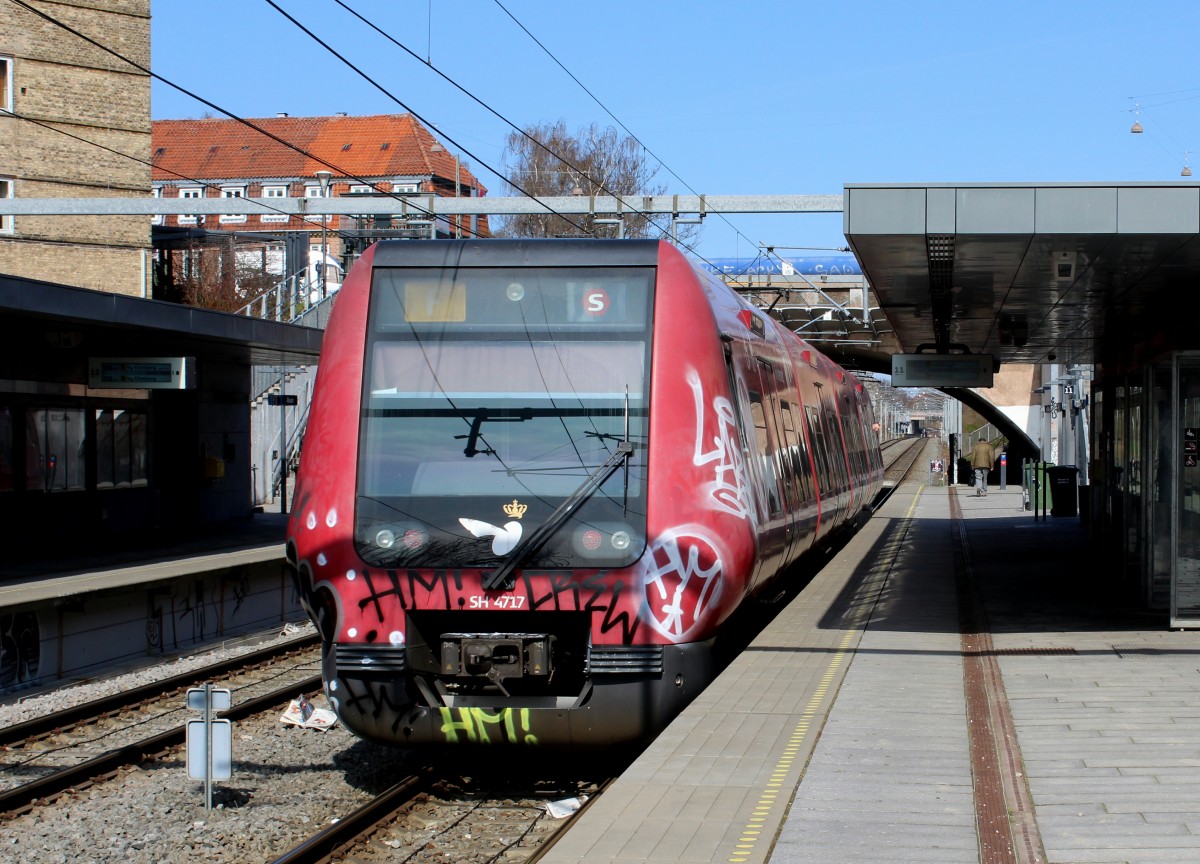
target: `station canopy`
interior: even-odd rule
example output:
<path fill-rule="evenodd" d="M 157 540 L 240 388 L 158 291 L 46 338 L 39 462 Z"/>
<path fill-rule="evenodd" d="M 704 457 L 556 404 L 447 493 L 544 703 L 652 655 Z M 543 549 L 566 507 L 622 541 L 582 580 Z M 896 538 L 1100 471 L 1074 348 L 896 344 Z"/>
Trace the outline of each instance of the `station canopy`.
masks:
<path fill-rule="evenodd" d="M 844 232 L 904 353 L 935 352 L 991 354 L 1006 364 L 1093 364 L 1129 358 L 1130 345 L 1169 348 L 1200 347 L 1189 297 L 1200 281 L 1200 184 L 1189 181 L 1161 183 L 989 184 L 849 184 L 845 187 Z"/>

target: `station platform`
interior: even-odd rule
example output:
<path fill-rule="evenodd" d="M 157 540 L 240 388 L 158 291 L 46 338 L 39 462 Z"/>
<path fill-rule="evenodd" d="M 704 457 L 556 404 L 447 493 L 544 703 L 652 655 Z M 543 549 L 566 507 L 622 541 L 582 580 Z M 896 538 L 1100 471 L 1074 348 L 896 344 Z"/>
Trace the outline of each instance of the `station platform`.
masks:
<path fill-rule="evenodd" d="M 1167 614 L 1146 612 L 1114 590 L 1114 562 L 1097 561 L 1078 517 L 1034 519 L 1016 485 L 977 498 L 970 487 L 930 486 L 904 482 L 855 537 L 602 796 L 596 799 L 543 862 L 696 862 L 798 864 L 802 862 L 1091 862 L 1200 862 L 1200 632 L 1170 632 Z"/>
<path fill-rule="evenodd" d="M 100 590 L 118 590 L 209 571 L 283 560 L 285 553 L 285 536 L 288 517 L 276 507 L 273 511 L 255 513 L 245 519 L 212 525 L 186 536 L 143 535 L 97 549 L 43 550 L 36 556 L 15 555 L 0 563 L 0 608 L 41 603 L 76 597 Z"/>
<path fill-rule="evenodd" d="M 103 546 L 47 549 L 40 554 L 13 554 L 0 563 L 0 699 L 18 699 L 35 692 L 185 654 L 204 647 L 254 636 L 306 618 L 284 567 L 287 516 L 277 510 L 230 522 L 199 527 L 186 535 L 156 533 L 110 538 Z"/>

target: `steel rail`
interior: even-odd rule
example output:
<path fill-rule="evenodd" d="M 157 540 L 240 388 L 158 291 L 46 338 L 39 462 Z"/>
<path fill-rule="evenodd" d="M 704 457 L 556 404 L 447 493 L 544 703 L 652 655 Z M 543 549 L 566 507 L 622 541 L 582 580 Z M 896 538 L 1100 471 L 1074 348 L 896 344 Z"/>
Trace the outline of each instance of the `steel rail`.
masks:
<path fill-rule="evenodd" d="M 55 798 L 69 789 L 109 777 L 121 767 L 147 760 L 173 747 L 183 744 L 186 739 L 186 723 L 176 728 L 136 743 L 123 746 L 101 755 L 6 791 L 0 792 L 0 814 L 11 815 L 26 809 L 39 801 Z M 320 675 L 311 677 L 237 704 L 217 715 L 224 719 L 239 720 L 276 706 L 289 699 L 291 693 L 316 689 L 322 684 Z"/>
<path fill-rule="evenodd" d="M 326 828 L 272 862 L 272 864 L 322 864 L 331 860 L 334 854 L 391 818 L 399 808 L 432 782 L 432 775 L 427 769 L 404 779 L 342 819 Z"/>
<path fill-rule="evenodd" d="M 9 746 L 19 741 L 61 731 L 66 728 L 134 706 L 143 702 L 214 678 L 244 666 L 254 665 L 299 650 L 310 648 L 319 644 L 319 637 L 314 634 L 299 639 L 255 651 L 132 689 L 96 699 L 17 724 L 0 728 L 0 747 Z"/>

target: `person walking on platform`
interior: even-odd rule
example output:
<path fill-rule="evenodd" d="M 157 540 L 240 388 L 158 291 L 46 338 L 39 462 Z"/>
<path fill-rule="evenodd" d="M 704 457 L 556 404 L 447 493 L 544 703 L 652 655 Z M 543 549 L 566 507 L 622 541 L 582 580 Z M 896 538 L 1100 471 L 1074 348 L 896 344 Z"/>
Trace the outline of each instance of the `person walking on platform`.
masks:
<path fill-rule="evenodd" d="M 991 446 L 987 441 L 980 439 L 973 448 L 970 459 L 974 470 L 975 480 L 976 496 L 987 496 L 987 478 L 994 465 L 995 455 Z"/>

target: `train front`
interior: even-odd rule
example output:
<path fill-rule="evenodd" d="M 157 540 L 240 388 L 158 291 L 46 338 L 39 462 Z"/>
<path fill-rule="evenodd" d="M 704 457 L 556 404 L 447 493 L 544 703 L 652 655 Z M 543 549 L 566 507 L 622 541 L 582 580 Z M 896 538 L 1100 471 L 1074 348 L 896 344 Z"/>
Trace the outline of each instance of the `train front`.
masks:
<path fill-rule="evenodd" d="M 289 543 L 304 598 L 326 644 L 324 671 L 328 695 L 343 722 L 360 737 L 391 743 L 590 745 L 643 739 L 662 727 L 709 681 L 711 662 L 708 641 L 680 639 L 719 606 L 712 548 L 681 547 L 649 524 L 648 431 L 658 242 L 488 241 L 379 243 L 343 287 L 328 331 L 298 478 Z M 661 489 L 659 511 L 686 497 L 678 487 Z M 680 573 L 663 577 L 663 556 L 679 558 Z M 673 605 L 676 621 L 656 611 Z"/>

